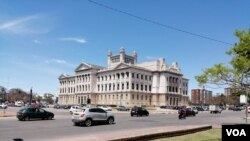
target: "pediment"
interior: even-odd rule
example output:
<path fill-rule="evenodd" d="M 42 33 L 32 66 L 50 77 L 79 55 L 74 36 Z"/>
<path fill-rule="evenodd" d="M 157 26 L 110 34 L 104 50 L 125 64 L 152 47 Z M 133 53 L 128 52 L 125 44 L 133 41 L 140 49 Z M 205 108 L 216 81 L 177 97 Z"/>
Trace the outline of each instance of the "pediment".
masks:
<path fill-rule="evenodd" d="M 86 70 L 91 68 L 88 64 L 82 63 L 75 69 L 76 73 L 78 71 Z"/>
<path fill-rule="evenodd" d="M 70 76 L 66 74 L 61 74 L 59 77 L 59 79 L 62 79 L 68 77 Z"/>
<path fill-rule="evenodd" d="M 119 64 L 112 69 L 119 69 L 126 68 L 130 67 L 130 66 L 124 63 L 121 63 Z"/>

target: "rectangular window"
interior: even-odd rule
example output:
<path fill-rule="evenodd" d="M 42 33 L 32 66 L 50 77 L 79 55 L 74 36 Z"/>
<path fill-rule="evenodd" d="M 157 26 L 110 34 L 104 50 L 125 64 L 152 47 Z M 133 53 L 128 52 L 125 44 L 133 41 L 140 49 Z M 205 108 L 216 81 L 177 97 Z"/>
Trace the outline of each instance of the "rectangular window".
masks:
<path fill-rule="evenodd" d="M 122 83 L 122 90 L 124 90 L 124 83 Z"/>
<path fill-rule="evenodd" d="M 143 80 L 143 75 L 141 75 L 141 79 Z"/>
<path fill-rule="evenodd" d="M 117 84 L 117 90 L 119 90 L 119 84 Z"/>
<path fill-rule="evenodd" d="M 136 90 L 139 90 L 139 84 L 136 84 Z"/>
<path fill-rule="evenodd" d="M 134 83 L 132 83 L 132 90 L 134 90 Z"/>
<path fill-rule="evenodd" d="M 151 91 L 151 85 L 149 85 L 149 91 Z"/>
<path fill-rule="evenodd" d="M 127 84 L 127 89 L 129 89 L 129 82 L 125 83 Z"/>
<path fill-rule="evenodd" d="M 132 78 L 134 78 L 134 73 L 132 73 Z"/>
<path fill-rule="evenodd" d="M 143 91 L 143 85 L 141 85 L 141 91 Z"/>
<path fill-rule="evenodd" d="M 145 85 L 145 91 L 147 91 L 147 85 Z"/>
<path fill-rule="evenodd" d="M 145 75 L 145 80 L 147 80 L 147 75 Z"/>

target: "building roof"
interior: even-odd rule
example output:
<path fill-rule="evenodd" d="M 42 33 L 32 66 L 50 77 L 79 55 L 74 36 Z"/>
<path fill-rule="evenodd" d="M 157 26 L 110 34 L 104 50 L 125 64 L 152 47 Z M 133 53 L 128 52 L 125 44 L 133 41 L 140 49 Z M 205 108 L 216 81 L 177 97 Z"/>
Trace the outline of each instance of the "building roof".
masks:
<path fill-rule="evenodd" d="M 87 63 L 83 62 L 75 69 L 75 72 L 83 71 L 86 70 L 93 69 L 100 70 L 105 68 L 100 66 L 99 66 Z"/>

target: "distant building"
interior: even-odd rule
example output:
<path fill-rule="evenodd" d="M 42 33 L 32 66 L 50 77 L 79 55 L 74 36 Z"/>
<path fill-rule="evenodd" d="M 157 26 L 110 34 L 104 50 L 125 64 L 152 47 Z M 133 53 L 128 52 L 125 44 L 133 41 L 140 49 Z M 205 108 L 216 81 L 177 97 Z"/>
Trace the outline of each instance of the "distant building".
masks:
<path fill-rule="evenodd" d="M 192 89 L 191 92 L 191 100 L 192 104 L 199 105 L 204 105 L 209 104 L 209 103 L 212 98 L 212 91 L 209 91 L 205 89 Z"/>
<path fill-rule="evenodd" d="M 108 105 L 124 105 L 128 106 L 141 105 L 153 105 L 157 106 L 166 105 L 172 105 L 179 106 L 188 104 L 188 79 L 183 77 L 181 70 L 176 62 L 169 66 L 165 65 L 165 59 L 162 58 L 158 60 L 140 63 L 139 65 L 137 62 L 137 53 L 135 52 L 131 55 L 125 54 L 125 49 L 121 48 L 119 54 L 113 55 L 111 51 L 108 52 L 107 67 L 103 67 L 83 62 L 75 69 L 75 74 L 73 75 L 62 74 L 59 78 L 59 104 L 86 104 L 88 100 L 93 104 Z"/>
<path fill-rule="evenodd" d="M 224 92 L 225 96 L 229 96 L 233 94 L 241 91 L 241 88 L 236 88 L 238 87 L 233 88 L 231 87 L 227 87 L 229 88 L 224 88 Z M 250 93 L 250 89 L 247 89 L 247 92 Z"/>

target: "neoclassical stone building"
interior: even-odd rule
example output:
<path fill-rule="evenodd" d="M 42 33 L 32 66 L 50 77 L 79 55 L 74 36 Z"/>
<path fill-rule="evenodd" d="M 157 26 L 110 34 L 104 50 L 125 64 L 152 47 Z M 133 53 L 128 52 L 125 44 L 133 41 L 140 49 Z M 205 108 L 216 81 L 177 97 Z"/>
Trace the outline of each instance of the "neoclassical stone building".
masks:
<path fill-rule="evenodd" d="M 91 104 L 110 105 L 120 105 L 131 106 L 138 105 L 136 106 L 147 105 L 155 106 L 168 105 L 188 105 L 188 79 L 184 78 L 182 72 L 175 61 L 170 67 L 165 64 L 165 59 L 162 58 L 158 60 L 140 63 L 137 63 L 137 53 L 134 51 L 132 55 L 125 54 L 125 49 L 121 48 L 119 54 L 114 55 L 109 50 L 108 55 L 107 67 L 103 67 L 82 62 L 75 70 L 75 74 L 73 75 L 62 74 L 59 78 L 59 104 L 83 104 L 87 103 L 87 99 L 91 99 Z"/>

